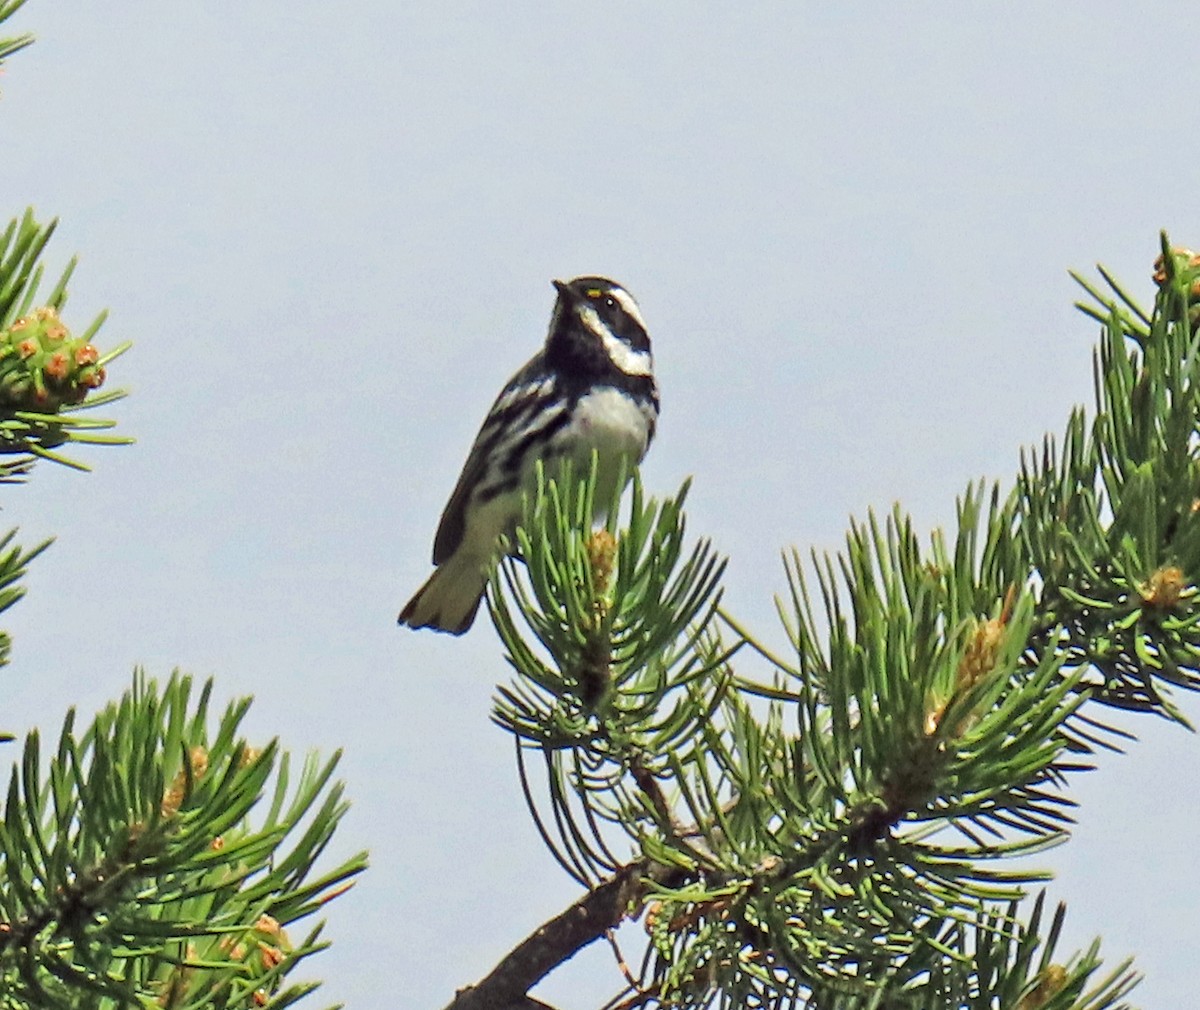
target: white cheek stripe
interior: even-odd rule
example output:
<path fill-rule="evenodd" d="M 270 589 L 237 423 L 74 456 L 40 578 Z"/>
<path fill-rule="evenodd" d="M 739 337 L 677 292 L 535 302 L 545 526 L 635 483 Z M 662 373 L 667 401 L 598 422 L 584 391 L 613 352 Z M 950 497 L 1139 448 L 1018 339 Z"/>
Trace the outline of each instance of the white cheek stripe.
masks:
<path fill-rule="evenodd" d="M 613 335 L 594 309 L 585 304 L 578 308 L 580 318 L 587 328 L 600 339 L 606 353 L 615 366 L 627 375 L 636 376 L 649 376 L 653 375 L 652 358 L 649 352 L 635 350 L 623 341 Z"/>
<path fill-rule="evenodd" d="M 610 289 L 609 293 L 620 305 L 624 312 L 636 321 L 644 331 L 649 332 L 647 328 L 639 307 L 631 295 L 622 288 L 614 286 Z"/>

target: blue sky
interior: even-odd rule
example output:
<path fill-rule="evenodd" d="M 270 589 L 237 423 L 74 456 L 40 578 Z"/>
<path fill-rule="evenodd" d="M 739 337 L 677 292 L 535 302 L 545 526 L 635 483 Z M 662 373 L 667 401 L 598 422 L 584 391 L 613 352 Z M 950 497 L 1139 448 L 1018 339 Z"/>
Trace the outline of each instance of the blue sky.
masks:
<path fill-rule="evenodd" d="M 608 273 L 638 295 L 654 340 L 664 414 L 643 477 L 664 494 L 692 474 L 689 526 L 730 556 L 728 606 L 776 642 L 771 596 L 784 588 L 780 549 L 839 546 L 848 517 L 901 502 L 925 529 L 952 520 L 954 498 L 972 477 L 1012 478 L 1019 448 L 1062 426 L 1073 403 L 1088 400 L 1094 326 L 1075 311 L 1068 271 L 1102 260 L 1149 300 L 1158 229 L 1200 243 L 1195 38 L 1168 4 L 678 4 L 288 3 L 67 5 L 31 0 L 16 22 L 41 37 L 0 79 L 0 211 L 61 216 L 51 263 L 82 256 L 66 318 L 77 329 L 109 306 L 102 344 L 136 341 L 111 374 L 135 394 L 115 409 L 136 447 L 91 453 L 92 476 L 44 466 L 27 487 L 4 491 L 5 518 L 29 543 L 53 533 L 58 544 L 33 567 L 28 597 L 7 617 L 15 659 L 4 672 L 4 728 L 56 730 L 68 705 L 89 714 L 127 686 L 133 665 L 216 676 L 222 696 L 256 695 L 251 728 L 296 750 L 347 748 L 343 771 L 355 804 L 337 845 L 373 850 L 373 870 L 329 915 L 335 947 L 310 968 L 327 979 L 326 999 L 362 1006 L 438 1007 L 577 893 L 538 843 L 521 802 L 508 739 L 487 721 L 493 685 L 508 674 L 486 620 L 463 640 L 396 629 L 395 612 L 425 576 L 436 520 L 487 404 L 543 337 L 557 276 Z M 1173 726 L 1140 721 L 1145 740 L 1076 783 L 1078 837 L 1042 860 L 1060 872 L 1051 896 L 1069 901 L 1068 940 L 1081 946 L 1100 933 L 1112 963 L 1131 953 L 1149 977 L 1135 996 L 1143 1007 L 1184 1005 L 1195 989 L 1187 969 L 1198 924 L 1194 737 Z M 615 984 L 604 950 L 582 956 L 543 990 L 567 1006 L 594 1006 Z"/>

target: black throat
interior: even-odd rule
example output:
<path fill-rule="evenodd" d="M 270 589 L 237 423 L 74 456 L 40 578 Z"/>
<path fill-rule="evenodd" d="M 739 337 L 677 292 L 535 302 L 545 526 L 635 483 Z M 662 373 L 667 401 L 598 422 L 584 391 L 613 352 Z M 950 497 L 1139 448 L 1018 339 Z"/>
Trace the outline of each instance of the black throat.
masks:
<path fill-rule="evenodd" d="M 637 397 L 656 402 L 657 398 L 654 379 L 649 375 L 632 375 L 620 369 L 606 351 L 600 339 L 567 307 L 555 313 L 544 351 L 544 361 L 569 393 L 576 397 L 597 386 L 621 389 Z"/>

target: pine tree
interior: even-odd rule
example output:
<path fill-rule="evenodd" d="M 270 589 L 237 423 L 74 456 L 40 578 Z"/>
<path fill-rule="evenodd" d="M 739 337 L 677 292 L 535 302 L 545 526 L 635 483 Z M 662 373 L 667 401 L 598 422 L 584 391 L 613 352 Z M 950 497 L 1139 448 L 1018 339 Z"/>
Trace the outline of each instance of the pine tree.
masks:
<path fill-rule="evenodd" d="M 615 949 L 614 995 L 589 1002 L 613 1010 L 649 1007 L 810 1008 L 817 1010 L 1097 1010 L 1118 1007 L 1139 978 L 1128 961 L 1105 968 L 1096 943 L 1083 952 L 1058 950 L 1065 908 L 1048 908 L 1041 884 L 1052 876 L 1023 862 L 1069 837 L 1072 779 L 1101 747 L 1116 750 L 1131 737 L 1105 720 L 1116 708 L 1187 723 L 1172 697 L 1200 687 L 1200 619 L 1195 582 L 1200 563 L 1200 255 L 1171 247 L 1163 235 L 1155 304 L 1149 313 L 1102 267 L 1100 285 L 1076 275 L 1088 297 L 1078 306 L 1102 326 L 1095 362 L 1095 414 L 1075 409 L 1062 436 L 1022 454 L 1012 486 L 968 484 L 957 505 L 956 527 L 923 540 L 902 510 L 851 525 L 841 553 L 785 556 L 790 594 L 777 605 L 789 649 L 776 651 L 721 606 L 722 558 L 685 534 L 684 489 L 662 502 L 647 501 L 637 480 L 627 507 L 613 501 L 605 528 L 593 532 L 590 481 L 543 479 L 489 588 L 489 609 L 515 677 L 495 699 L 494 721 L 513 736 L 525 799 L 547 849 L 584 892 L 576 903 L 520 942 L 484 980 L 457 993 L 450 1010 L 545 1008 L 528 990 L 582 947 L 606 937 Z"/>
<path fill-rule="evenodd" d="M 607 937 L 615 953 L 611 1010 L 662 1006 L 836 1010 L 1107 1010 L 1121 1007 L 1138 978 L 1129 961 L 1105 966 L 1097 943 L 1076 953 L 1058 949 L 1065 908 L 1049 908 L 1032 858 L 1069 837 L 1072 780 L 1101 748 L 1117 749 L 1130 739 L 1105 719 L 1114 708 L 1185 722 L 1174 693 L 1200 688 L 1200 614 L 1194 582 L 1200 566 L 1200 258 L 1163 238 L 1154 309 L 1145 311 L 1106 270 L 1079 307 L 1100 324 L 1093 416 L 1076 409 L 1062 434 L 1021 455 L 1011 486 L 967 484 L 952 528 L 923 540 L 901 509 L 854 524 L 836 556 L 787 554 L 788 595 L 777 607 L 788 650 L 777 650 L 720 604 L 724 560 L 685 530 L 686 487 L 664 501 L 647 500 L 639 481 L 595 531 L 589 475 L 542 481 L 489 587 L 488 609 L 514 677 L 496 695 L 494 722 L 511 736 L 529 809 L 549 853 L 583 890 L 579 900 L 523 939 L 486 978 L 455 995 L 452 1010 L 544 1008 L 528 991 L 581 948 Z M 319 926 L 292 940 L 283 929 L 316 913 L 364 867 L 362 855 L 313 873 L 345 806 L 332 761 L 307 760 L 297 777 L 274 741 L 257 749 L 237 736 L 248 701 L 210 716 L 210 689 L 177 674 L 161 685 L 138 674 L 130 691 L 80 732 L 71 713 L 49 751 L 33 733 L 16 760 L 0 826 L 0 1007 L 285 1007 L 312 989 L 284 977 L 321 944 Z M 123 441 L 89 411 L 122 395 L 102 390 L 108 365 L 126 348 L 95 349 L 102 317 L 75 338 L 63 320 L 69 270 L 43 295 L 41 256 L 54 228 L 24 214 L 0 240 L 0 482 L 21 481 L 39 459 L 81 467 L 73 447 Z M 21 549 L 11 533 L 0 542 L 0 611 L 17 602 L 24 570 L 42 548 Z M 0 60 L 30 41 L 0 39 Z M 24 0 L 0 0 L 1 24 Z"/>
<path fill-rule="evenodd" d="M 238 734 L 250 700 L 235 701 L 222 713 L 210 713 L 211 682 L 198 687 L 178 673 L 159 683 L 138 672 L 129 691 L 82 728 L 71 711 L 50 750 L 32 732 L 17 751 L 0 820 L 0 1006 L 8 1009 L 156 1007 L 201 1010 L 289 1006 L 317 986 L 287 981 L 298 963 L 324 946 L 320 925 L 306 924 L 366 866 L 362 853 L 324 869 L 314 869 L 346 808 L 342 785 L 331 778 L 339 759 L 309 756 L 297 768 L 275 740 L 253 746 Z M 26 212 L 0 233 L 0 484 L 20 483 L 40 459 L 86 470 L 75 448 L 131 441 L 110 433 L 114 422 L 93 417 L 92 410 L 121 399 L 123 391 L 103 389 L 109 366 L 129 344 L 102 353 L 94 343 L 105 316 L 75 335 L 65 310 L 73 260 L 50 290 L 43 285 L 43 253 L 56 227 Z M 22 549 L 13 531 L 0 538 L 0 612 L 17 602 L 27 566 L 48 544 Z M 0 62 L 31 43 L 26 35 L 0 39 Z M 0 0 L 0 27 L 25 1 Z M 8 660 L 10 641 L 0 632 L 0 666 Z"/>

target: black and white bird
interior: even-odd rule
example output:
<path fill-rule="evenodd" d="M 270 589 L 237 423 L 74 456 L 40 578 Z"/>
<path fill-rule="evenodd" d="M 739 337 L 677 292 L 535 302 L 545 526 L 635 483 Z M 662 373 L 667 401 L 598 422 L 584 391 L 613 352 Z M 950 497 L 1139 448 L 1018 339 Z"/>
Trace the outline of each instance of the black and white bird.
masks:
<path fill-rule="evenodd" d="M 593 450 L 599 458 L 595 501 L 609 503 L 624 459 L 626 472 L 643 458 L 653 437 L 660 408 L 648 333 L 637 303 L 622 286 L 602 277 L 580 277 L 568 282 L 553 281 L 558 293 L 545 345 L 505 386 L 485 418 L 440 521 L 433 547 L 434 573 L 399 613 L 399 624 L 462 634 L 471 626 L 484 592 L 499 536 L 512 533 L 521 515 L 523 489 L 532 488 L 536 463 L 570 459 L 577 468 L 590 468 Z"/>

